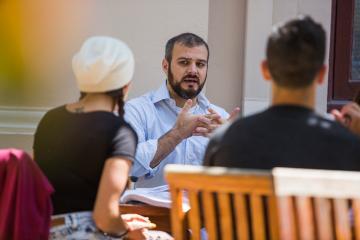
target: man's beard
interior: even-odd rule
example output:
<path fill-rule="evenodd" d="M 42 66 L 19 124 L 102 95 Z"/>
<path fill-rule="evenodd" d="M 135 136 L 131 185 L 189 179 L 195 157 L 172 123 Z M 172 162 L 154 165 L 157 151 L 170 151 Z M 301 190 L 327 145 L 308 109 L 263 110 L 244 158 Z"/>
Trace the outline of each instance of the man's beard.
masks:
<path fill-rule="evenodd" d="M 198 77 L 198 76 L 192 74 L 188 74 L 183 77 L 182 77 L 181 81 L 177 82 L 174 81 L 174 79 L 172 71 L 170 65 L 167 78 L 171 87 L 178 96 L 184 99 L 192 99 L 196 97 L 200 93 L 204 86 L 206 81 L 206 76 L 203 83 L 201 84 L 200 85 L 200 80 Z M 187 90 L 182 88 L 181 85 L 181 83 L 185 81 L 186 78 L 190 78 L 194 79 L 195 78 L 198 84 L 198 89 L 196 90 L 191 88 Z"/>

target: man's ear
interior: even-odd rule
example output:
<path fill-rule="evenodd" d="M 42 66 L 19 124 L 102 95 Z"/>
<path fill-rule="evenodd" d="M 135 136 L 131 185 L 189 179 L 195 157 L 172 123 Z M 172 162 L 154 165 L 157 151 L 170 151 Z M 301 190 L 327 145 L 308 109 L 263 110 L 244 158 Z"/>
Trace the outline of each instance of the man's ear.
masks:
<path fill-rule="evenodd" d="M 265 60 L 264 59 L 261 63 L 261 71 L 263 78 L 267 81 L 271 80 L 272 79 L 268 66 L 268 62 Z"/>
<path fill-rule="evenodd" d="M 322 65 L 322 66 L 318 72 L 316 78 L 317 85 L 318 84 L 320 85 L 323 84 L 325 80 L 325 76 L 327 71 L 327 67 L 326 65 Z"/>
<path fill-rule="evenodd" d="M 169 65 L 168 61 L 164 58 L 162 61 L 162 68 L 164 72 L 166 75 L 167 77 L 168 73 Z"/>

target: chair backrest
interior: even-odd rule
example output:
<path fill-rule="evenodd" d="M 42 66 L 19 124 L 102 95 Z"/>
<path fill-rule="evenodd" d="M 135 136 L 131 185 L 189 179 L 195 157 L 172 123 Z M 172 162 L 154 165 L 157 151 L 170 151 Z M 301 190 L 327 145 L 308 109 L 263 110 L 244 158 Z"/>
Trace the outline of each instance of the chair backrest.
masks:
<path fill-rule="evenodd" d="M 270 172 L 246 170 L 245 171 L 219 167 L 186 166 L 182 165 L 167 165 L 165 169 L 165 175 L 170 187 L 172 202 L 171 214 L 172 226 L 172 233 L 175 239 L 180 240 L 187 238 L 186 229 L 191 229 L 191 239 L 201 239 L 200 229 L 205 228 L 209 239 L 278 239 L 277 213 L 276 209 L 275 198 L 273 192 L 273 184 Z M 187 213 L 183 213 L 182 202 L 184 193 L 188 198 L 191 210 Z"/>
<path fill-rule="evenodd" d="M 36 239 L 43 240 L 48 239 L 49 231 L 50 219 L 52 212 L 52 207 L 50 195 L 54 190 L 46 178 L 31 157 L 22 150 L 12 149 L 0 149 L 0 239 L 24 240 Z"/>
<path fill-rule="evenodd" d="M 186 229 L 191 229 L 191 239 L 201 239 L 200 228 L 205 227 L 209 239 L 282 239 L 286 240 L 299 239 L 360 239 L 360 172 L 320 170 L 285 168 L 276 168 L 272 171 L 239 170 L 219 167 L 210 167 L 175 165 L 168 165 L 165 169 L 166 178 L 169 184 L 173 201 L 171 211 L 172 233 L 176 239 L 185 239 L 189 237 L 186 233 Z M 191 209 L 187 214 L 182 211 L 182 199 L 184 194 L 188 196 Z"/>
<path fill-rule="evenodd" d="M 274 186 L 277 198 L 280 232 L 281 239 L 348 239 L 360 239 L 360 172 L 322 170 L 283 168 L 275 168 L 273 172 Z"/>

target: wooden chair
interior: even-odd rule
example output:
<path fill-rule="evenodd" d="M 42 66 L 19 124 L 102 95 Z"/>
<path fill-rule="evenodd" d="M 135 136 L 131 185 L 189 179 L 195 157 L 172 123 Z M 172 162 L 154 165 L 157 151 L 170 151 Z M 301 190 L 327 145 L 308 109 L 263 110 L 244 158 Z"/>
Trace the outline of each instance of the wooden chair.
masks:
<path fill-rule="evenodd" d="M 282 168 L 275 168 L 273 172 L 274 186 L 277 197 L 280 232 L 281 239 L 304 239 L 308 240 L 315 239 L 360 239 L 360 172 L 320 170 L 300 169 Z"/>
<path fill-rule="evenodd" d="M 200 228 L 205 227 L 209 239 L 306 239 L 360 239 L 360 172 L 280 168 L 276 168 L 272 171 L 239 170 L 226 168 L 176 165 L 168 165 L 165 170 L 170 187 L 173 201 L 173 205 L 171 210 L 172 232 L 175 239 L 187 239 L 186 229 L 190 229 L 192 239 L 200 239 Z M 186 193 L 192 210 L 186 215 L 182 210 L 182 198 Z M 188 218 L 189 226 L 183 225 Z M 200 220 L 203 214 L 204 221 Z"/>
<path fill-rule="evenodd" d="M 217 167 L 186 166 L 182 165 L 167 165 L 165 171 L 166 178 L 170 186 L 172 201 L 171 217 L 172 223 L 172 233 L 175 239 L 180 240 L 188 238 L 186 229 L 190 229 L 192 239 L 201 239 L 200 228 L 205 227 L 209 240 L 216 239 L 261 239 L 278 239 L 277 213 L 273 188 L 273 184 L 270 172 L 246 170 L 246 171 Z M 191 209 L 187 215 L 182 211 L 182 204 L 183 194 L 188 197 Z M 189 226 L 184 225 L 188 217 Z M 204 221 L 201 220 L 203 216 Z"/>

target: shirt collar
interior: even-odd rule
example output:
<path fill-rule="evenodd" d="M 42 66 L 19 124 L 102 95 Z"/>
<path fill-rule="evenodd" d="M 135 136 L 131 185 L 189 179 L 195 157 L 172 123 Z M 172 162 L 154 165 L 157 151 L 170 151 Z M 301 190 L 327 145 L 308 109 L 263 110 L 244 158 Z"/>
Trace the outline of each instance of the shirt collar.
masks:
<path fill-rule="evenodd" d="M 166 85 L 166 81 L 164 81 L 158 89 L 154 92 L 152 97 L 152 101 L 154 104 L 161 101 L 166 99 L 170 99 L 170 95 Z"/>
<path fill-rule="evenodd" d="M 160 87 L 154 92 L 152 99 L 152 101 L 154 104 L 163 100 L 169 99 L 171 98 L 168 90 L 166 85 L 166 81 L 164 81 Z M 197 97 L 198 103 L 200 107 L 204 109 L 208 109 L 210 107 L 210 103 L 208 99 L 207 99 L 202 91 Z"/>

